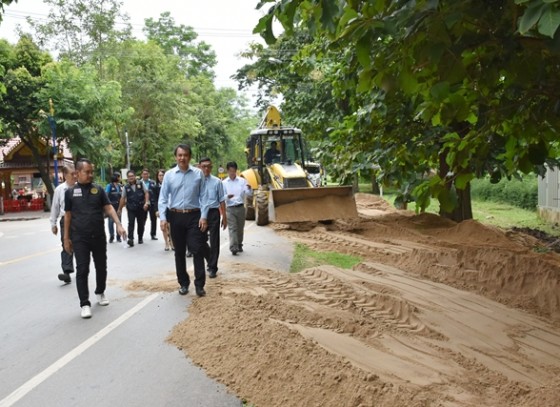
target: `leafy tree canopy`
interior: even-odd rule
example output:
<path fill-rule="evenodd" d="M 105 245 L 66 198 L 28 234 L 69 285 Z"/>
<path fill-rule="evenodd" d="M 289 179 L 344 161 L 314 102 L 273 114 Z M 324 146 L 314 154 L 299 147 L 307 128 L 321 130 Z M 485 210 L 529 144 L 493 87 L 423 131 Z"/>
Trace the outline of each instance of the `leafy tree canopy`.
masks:
<path fill-rule="evenodd" d="M 542 174 L 545 162 L 553 163 L 558 156 L 558 78 L 556 74 L 559 61 L 557 19 L 559 1 L 550 0 L 442 1 L 361 1 L 263 0 L 258 7 L 274 3 L 255 29 L 270 43 L 275 42 L 271 24 L 276 18 L 286 30 L 282 37 L 294 38 L 306 30 L 314 40 L 312 44 L 299 47 L 286 70 L 293 72 L 305 65 L 313 66 L 316 77 L 328 78 L 333 87 L 329 96 L 340 102 L 348 103 L 343 120 L 329 123 L 328 141 L 333 147 L 342 142 L 349 167 L 361 159 L 371 160 L 382 168 L 378 175 L 381 181 L 414 186 L 413 196 L 421 210 L 432 197 L 439 200 L 442 214 L 460 220 L 472 217 L 470 209 L 469 180 L 489 174 L 496 180 L 534 171 Z M 428 178 L 418 176 L 435 167 L 437 174 Z M 308 113 L 315 104 L 309 103 L 301 116 Z"/>

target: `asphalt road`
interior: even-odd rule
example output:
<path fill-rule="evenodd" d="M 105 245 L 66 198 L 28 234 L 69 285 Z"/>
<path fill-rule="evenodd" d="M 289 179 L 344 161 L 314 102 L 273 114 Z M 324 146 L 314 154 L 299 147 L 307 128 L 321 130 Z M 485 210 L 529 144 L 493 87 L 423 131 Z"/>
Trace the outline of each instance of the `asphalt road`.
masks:
<path fill-rule="evenodd" d="M 116 243 L 108 245 L 109 280 L 106 293 L 111 303 L 106 308 L 96 305 L 94 295 L 94 271 L 89 275 L 93 318 L 86 320 L 81 318 L 75 283 L 65 285 L 56 278 L 60 268 L 60 240 L 51 233 L 48 218 L 35 220 L 0 222 L 0 407 L 17 406 L 96 406 L 239 406 L 243 403 L 219 383 L 209 378 L 179 350 L 165 341 L 174 325 L 188 317 L 187 307 L 193 299 L 193 289 L 187 296 L 171 293 L 130 292 L 123 289 L 122 282 L 174 272 L 173 252 L 164 252 L 162 235 L 158 229 L 158 241 L 145 240 L 145 244 L 126 249 Z M 237 260 L 287 272 L 291 258 L 292 245 L 278 237 L 271 228 L 262 228 L 249 221 L 246 226 L 244 252 Z M 232 259 L 228 249 L 227 232 L 222 232 L 222 258 Z M 192 261 L 188 259 L 188 272 L 192 277 Z M 227 273 L 227 265 L 220 268 L 220 273 Z"/>

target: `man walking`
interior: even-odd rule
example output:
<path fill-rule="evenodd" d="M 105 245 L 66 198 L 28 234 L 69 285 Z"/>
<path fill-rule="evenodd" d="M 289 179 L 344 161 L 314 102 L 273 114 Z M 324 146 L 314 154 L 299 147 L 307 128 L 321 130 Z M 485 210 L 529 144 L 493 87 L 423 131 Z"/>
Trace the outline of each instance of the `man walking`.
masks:
<path fill-rule="evenodd" d="M 111 179 L 111 183 L 107 184 L 106 188 L 106 192 L 110 202 L 117 213 L 118 211 L 120 199 L 122 195 L 122 191 L 123 187 L 120 181 L 121 176 L 119 172 L 115 172 Z M 114 224 L 113 220 L 109 216 L 108 221 L 109 239 L 109 243 L 113 243 L 115 236 L 114 228 Z M 121 243 L 121 237 L 117 233 L 117 241 Z M 120 214 L 118 214 L 119 221 L 123 222 Z"/>
<path fill-rule="evenodd" d="M 142 182 L 148 192 L 150 205 L 149 206 L 148 212 L 150 219 L 150 232 L 151 240 L 159 240 L 156 236 L 157 216 L 156 218 L 157 206 L 157 202 L 155 197 L 155 193 L 156 183 L 149 178 L 149 173 L 148 169 L 143 169 L 141 176 L 142 178 Z"/>
<path fill-rule="evenodd" d="M 230 250 L 233 255 L 243 251 L 243 243 L 245 220 L 245 211 L 244 202 L 245 196 L 252 196 L 252 189 L 245 179 L 237 176 L 237 162 L 227 162 L 226 167 L 228 177 L 222 181 L 227 199 L 226 202 L 227 223 L 229 231 L 229 238 Z"/>
<path fill-rule="evenodd" d="M 64 246 L 64 242 L 65 196 L 66 190 L 74 185 L 76 181 L 76 175 L 73 166 L 65 165 L 62 170 L 65 182 L 57 186 L 54 192 L 51 207 L 50 221 L 52 233 L 56 236 L 58 232 L 57 221 L 60 215 L 60 228 L 62 252 L 61 253 L 61 261 L 62 273 L 58 273 L 58 279 L 66 283 L 67 284 L 71 282 L 71 278 L 70 274 L 74 272 L 73 255 L 65 251 Z"/>
<path fill-rule="evenodd" d="M 158 207 L 162 232 L 168 227 L 167 216 L 169 216 L 171 238 L 175 247 L 175 264 L 177 279 L 180 286 L 179 294 L 183 295 L 187 294 L 190 283 L 190 279 L 186 269 L 186 260 L 187 244 L 193 255 L 194 271 L 195 278 L 194 282 L 196 294 L 201 297 L 206 294 L 204 287 L 206 278 L 204 267 L 204 258 L 207 224 L 208 208 L 203 201 L 204 191 L 204 177 L 201 170 L 190 164 L 192 151 L 189 145 L 179 143 L 174 152 L 177 166 L 169 170 L 165 173 L 159 198 Z"/>
<path fill-rule="evenodd" d="M 218 271 L 218 262 L 220 247 L 220 225 L 224 230 L 227 226 L 227 218 L 225 206 L 225 197 L 222 183 L 220 179 L 211 174 L 212 168 L 212 161 L 206 157 L 199 160 L 199 167 L 202 171 L 205 178 L 205 190 L 204 201 L 208 207 L 208 227 L 209 241 L 210 245 L 206 244 L 206 251 L 205 256 L 207 263 L 207 269 L 210 278 L 215 278 Z"/>
<path fill-rule="evenodd" d="M 106 306 L 109 302 L 105 294 L 107 275 L 107 255 L 106 250 L 107 246 L 104 223 L 104 214 L 111 217 L 117 226 L 117 233 L 126 239 L 126 234 L 113 207 L 110 202 L 103 188 L 93 183 L 93 165 L 88 159 L 82 159 L 76 164 L 77 176 L 77 183 L 66 191 L 65 200 L 64 247 L 67 253 L 74 253 L 76 260 L 76 280 L 82 318 L 91 318 L 91 304 L 89 300 L 88 280 L 90 269 L 90 257 L 93 257 L 96 273 L 96 287 L 95 291 L 99 305 Z"/>
<path fill-rule="evenodd" d="M 128 245 L 133 248 L 134 244 L 134 235 L 135 223 L 137 223 L 138 243 L 143 245 L 143 238 L 146 219 L 146 214 L 150 204 L 149 198 L 149 194 L 142 182 L 137 182 L 135 172 L 130 169 L 127 173 L 127 184 L 123 189 L 117 214 L 120 216 L 122 212 L 122 208 L 126 205 L 128 217 Z"/>

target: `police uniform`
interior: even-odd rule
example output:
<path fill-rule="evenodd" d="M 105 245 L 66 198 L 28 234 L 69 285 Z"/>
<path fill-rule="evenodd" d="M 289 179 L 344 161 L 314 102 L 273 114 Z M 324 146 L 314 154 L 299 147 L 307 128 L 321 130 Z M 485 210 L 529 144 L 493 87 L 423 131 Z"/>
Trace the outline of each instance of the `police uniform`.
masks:
<path fill-rule="evenodd" d="M 65 211 L 71 214 L 70 235 L 76 261 L 76 283 L 81 307 L 85 305 L 91 306 L 89 299 L 88 279 L 90 268 L 90 256 L 93 257 L 96 273 L 96 285 L 95 294 L 103 294 L 106 288 L 107 270 L 106 238 L 104 224 L 104 207 L 111 204 L 103 188 L 95 184 L 83 184 L 77 183 L 72 187 L 68 188 L 65 195 Z"/>
<path fill-rule="evenodd" d="M 149 197 L 150 205 L 148 212 L 150 217 L 150 235 L 154 240 L 156 235 L 157 219 L 156 215 L 157 207 L 157 201 L 155 189 L 156 189 L 156 184 L 153 180 L 149 179 L 146 183 L 144 180 L 139 181 L 144 184 L 149 193 Z"/>
<path fill-rule="evenodd" d="M 135 221 L 138 225 L 138 239 L 139 243 L 143 243 L 143 238 L 147 212 L 143 209 L 145 201 L 145 194 L 146 190 L 144 184 L 138 181 L 133 184 L 128 183 L 123 187 L 122 196 L 126 198 L 126 205 L 128 216 L 128 234 L 129 244 L 133 245 L 134 237 Z"/>
<path fill-rule="evenodd" d="M 107 183 L 106 192 L 109 200 L 115 211 L 118 211 L 119 203 L 122 193 L 122 184 L 119 183 L 115 185 L 116 183 L 112 182 L 108 184 Z M 114 236 L 114 223 L 111 217 L 108 217 L 108 226 L 110 237 L 110 242 L 113 242 Z M 117 241 L 121 241 L 120 237 L 117 233 Z M 119 220 L 121 220 L 121 216 L 118 216 Z"/>

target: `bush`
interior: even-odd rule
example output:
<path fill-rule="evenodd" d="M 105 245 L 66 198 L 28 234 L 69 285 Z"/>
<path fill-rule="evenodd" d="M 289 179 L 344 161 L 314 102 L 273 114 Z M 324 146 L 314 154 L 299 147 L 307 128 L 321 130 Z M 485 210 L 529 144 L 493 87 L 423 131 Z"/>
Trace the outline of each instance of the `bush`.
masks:
<path fill-rule="evenodd" d="M 472 198 L 487 201 L 499 202 L 513 205 L 524 209 L 535 210 L 538 202 L 538 184 L 536 176 L 526 176 L 520 181 L 516 179 L 508 180 L 504 178 L 497 184 L 492 184 L 489 178 L 477 179 L 472 181 L 471 186 L 471 194 Z"/>

